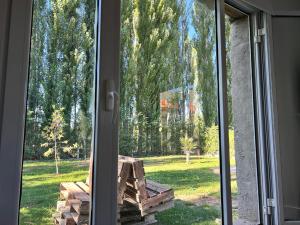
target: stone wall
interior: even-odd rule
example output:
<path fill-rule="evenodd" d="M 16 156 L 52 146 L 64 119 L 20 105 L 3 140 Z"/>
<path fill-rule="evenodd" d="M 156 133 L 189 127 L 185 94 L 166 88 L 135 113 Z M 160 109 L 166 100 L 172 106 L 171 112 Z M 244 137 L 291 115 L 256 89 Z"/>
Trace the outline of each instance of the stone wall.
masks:
<path fill-rule="evenodd" d="M 259 218 L 259 201 L 257 189 L 258 185 L 257 180 L 256 151 L 255 140 L 254 115 L 252 77 L 251 60 L 248 17 L 232 21 L 231 26 L 231 50 L 232 80 L 233 122 L 235 133 L 235 151 L 238 191 L 238 216 L 240 220 L 238 224 L 258 224 Z"/>

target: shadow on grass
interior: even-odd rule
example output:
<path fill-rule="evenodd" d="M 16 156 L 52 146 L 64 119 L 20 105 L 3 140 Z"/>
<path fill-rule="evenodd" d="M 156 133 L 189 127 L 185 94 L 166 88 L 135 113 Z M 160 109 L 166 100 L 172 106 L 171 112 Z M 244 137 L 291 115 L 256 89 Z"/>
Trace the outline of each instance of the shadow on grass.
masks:
<path fill-rule="evenodd" d="M 212 189 L 211 192 L 216 192 L 220 185 L 220 176 L 213 173 L 210 168 L 202 168 L 198 169 L 176 170 L 169 170 L 150 172 L 146 172 L 146 178 L 156 181 L 160 183 L 170 185 L 175 191 L 181 191 L 185 194 L 185 191 L 189 191 L 198 190 L 202 188 L 207 190 Z"/>
<path fill-rule="evenodd" d="M 145 167 L 147 165 L 149 165 L 154 166 L 159 165 L 157 166 L 172 163 L 180 163 L 184 162 L 185 164 L 186 156 L 182 155 L 177 155 L 179 156 L 166 156 L 162 158 L 163 157 L 155 157 L 141 158 L 144 162 Z M 212 157 L 205 157 L 199 156 L 201 157 L 195 156 L 191 156 L 190 160 L 193 161 L 204 163 L 211 163 L 216 162 L 216 158 Z"/>
<path fill-rule="evenodd" d="M 158 225 L 216 225 L 218 224 L 217 220 L 221 217 L 220 209 L 214 206 L 210 206 L 206 205 L 202 206 L 196 206 L 188 202 L 180 200 L 175 200 L 175 207 L 164 212 L 159 213 L 155 216 L 158 221 Z"/>
<path fill-rule="evenodd" d="M 21 207 L 20 225 L 26 225 L 30 224 L 39 225 L 53 225 L 52 214 L 55 210 L 57 201 L 59 197 L 59 183 L 67 181 L 84 181 L 87 175 L 88 168 L 86 163 L 79 163 L 74 161 L 72 162 L 65 162 L 61 165 L 60 170 L 61 175 L 57 176 L 53 174 L 55 171 L 54 162 L 31 163 L 26 165 L 23 177 L 23 187 Z M 163 184 L 167 184 L 173 188 L 176 195 L 196 197 L 208 195 L 211 196 L 218 196 L 220 178 L 218 174 L 213 173 L 212 168 L 215 164 L 216 159 L 202 159 L 200 163 L 201 167 L 193 168 L 185 168 L 184 157 L 167 157 L 163 159 L 159 158 L 145 159 L 145 167 L 158 165 L 155 171 L 146 172 L 146 177 Z M 167 211 L 157 214 L 158 225 L 216 225 L 216 219 L 220 217 L 219 209 L 214 206 L 208 205 L 197 206 L 188 201 L 181 199 L 175 200 L 175 207 Z M 159 168 L 161 164 L 169 165 L 170 167 Z M 180 165 L 172 167 L 173 163 L 179 163 Z M 205 163 L 213 165 L 211 167 Z"/>

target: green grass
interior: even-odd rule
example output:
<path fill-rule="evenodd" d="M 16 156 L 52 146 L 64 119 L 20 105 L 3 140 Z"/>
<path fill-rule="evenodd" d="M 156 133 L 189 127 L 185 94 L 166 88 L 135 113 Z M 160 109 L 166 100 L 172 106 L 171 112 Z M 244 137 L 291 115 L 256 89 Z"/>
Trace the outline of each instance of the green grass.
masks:
<path fill-rule="evenodd" d="M 190 164 L 186 164 L 184 156 L 168 156 L 166 157 L 152 157 L 144 158 L 146 177 L 153 180 L 161 183 L 170 185 L 175 191 L 175 195 L 176 199 L 174 208 L 158 214 L 157 217 L 160 225 L 212 225 L 219 224 L 215 221 L 220 217 L 220 209 L 219 205 L 220 191 L 219 176 L 216 171 L 219 165 L 217 158 L 207 157 L 199 158 L 193 156 Z M 20 225 L 48 225 L 53 224 L 51 216 L 55 211 L 56 202 L 59 198 L 59 185 L 61 182 L 76 181 L 85 181 L 88 173 L 88 161 L 62 161 L 60 164 L 60 175 L 55 175 L 55 166 L 53 161 L 40 162 L 29 161 L 24 163 L 23 182 L 23 188 L 21 201 L 20 220 Z M 236 185 L 233 180 L 232 185 L 235 192 L 236 190 Z M 203 201 L 208 198 L 210 202 Z"/>

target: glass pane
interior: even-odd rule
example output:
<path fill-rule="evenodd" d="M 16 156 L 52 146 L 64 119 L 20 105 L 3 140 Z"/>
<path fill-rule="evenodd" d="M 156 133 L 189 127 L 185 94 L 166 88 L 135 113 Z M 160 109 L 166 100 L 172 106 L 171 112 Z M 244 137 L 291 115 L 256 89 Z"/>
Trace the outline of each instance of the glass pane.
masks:
<path fill-rule="evenodd" d="M 162 225 L 221 224 L 219 152 L 219 136 L 217 104 L 217 76 L 215 10 L 214 1 L 180 0 L 140 1 L 122 0 L 121 38 L 121 69 L 119 167 L 118 189 L 119 219 L 120 224 L 130 224 L 130 222 L 155 221 Z"/>
<path fill-rule="evenodd" d="M 96 2 L 87 0 L 34 0 L 32 27 L 30 64 L 27 106 L 26 130 L 22 179 L 22 195 L 20 205 L 20 225 L 31 224 L 41 224 L 46 225 L 61 224 L 83 224 L 79 222 L 89 220 L 89 188 L 86 182 L 88 175 L 92 145 L 94 108 L 95 35 L 95 18 Z"/>
<path fill-rule="evenodd" d="M 226 45 L 227 55 L 226 60 L 228 80 L 229 135 L 231 162 L 231 177 L 232 193 L 233 219 L 235 224 L 260 224 L 259 198 L 256 151 L 255 128 L 255 114 L 253 98 L 253 85 L 252 78 L 251 55 L 249 18 L 248 16 L 231 7 L 226 6 Z"/>

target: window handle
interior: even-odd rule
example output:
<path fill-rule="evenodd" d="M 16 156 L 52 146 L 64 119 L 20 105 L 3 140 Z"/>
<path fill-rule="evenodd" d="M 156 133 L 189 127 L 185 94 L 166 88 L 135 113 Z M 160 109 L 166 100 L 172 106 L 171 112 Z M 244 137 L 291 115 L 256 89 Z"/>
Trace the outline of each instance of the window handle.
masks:
<path fill-rule="evenodd" d="M 107 80 L 106 83 L 106 105 L 105 110 L 111 112 L 113 112 L 113 115 L 112 122 L 115 123 L 117 122 L 117 120 L 119 112 L 119 95 L 115 88 L 115 85 L 113 80 Z"/>

